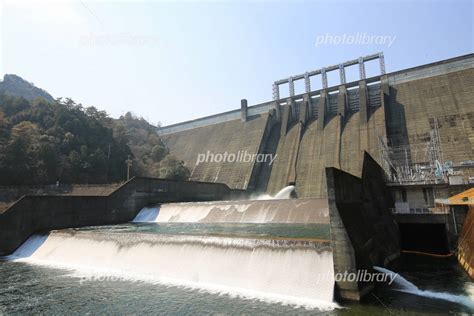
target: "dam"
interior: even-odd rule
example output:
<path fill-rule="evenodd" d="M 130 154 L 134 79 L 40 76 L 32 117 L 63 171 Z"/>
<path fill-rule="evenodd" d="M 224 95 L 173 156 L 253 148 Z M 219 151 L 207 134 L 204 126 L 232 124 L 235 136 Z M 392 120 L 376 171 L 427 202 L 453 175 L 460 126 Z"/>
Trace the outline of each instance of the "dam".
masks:
<path fill-rule="evenodd" d="M 174 155 L 185 162 L 191 171 L 191 179 L 225 183 L 231 188 L 273 195 L 283 186 L 294 185 L 297 198 L 330 198 L 326 170 L 329 166 L 362 178 L 364 154 L 368 153 L 383 170 L 384 184 L 392 199 L 390 208 L 401 234 L 402 250 L 447 255 L 457 252 L 458 242 L 468 210 L 455 211 L 453 207 L 440 206 L 444 200 L 474 186 L 474 53 L 398 71 L 386 73 L 384 53 L 378 53 L 284 78 L 273 83 L 271 101 L 249 106 L 246 99 L 241 100 L 240 109 L 158 128 L 160 133 Z M 251 155 L 272 155 L 272 165 L 255 160 L 244 163 L 229 163 L 225 161 L 202 161 L 198 158 L 203 152 L 202 148 L 213 154 L 234 153 L 241 150 Z M 367 77 L 365 64 L 377 64 L 378 75 Z M 358 80 L 346 81 L 346 72 L 353 66 L 358 72 Z M 339 76 L 338 85 L 329 86 L 327 78 L 330 72 Z M 320 80 L 322 89 L 312 90 L 312 84 Z M 303 91 L 295 92 L 296 82 L 305 87 Z M 281 97 L 283 87 L 289 89 L 285 97 Z M 472 271 L 472 262 L 465 270 Z"/>
<path fill-rule="evenodd" d="M 172 154 L 184 162 L 192 173 L 187 181 L 137 177 L 112 188 L 99 188 L 100 194 L 65 195 L 58 193 L 24 195 L 0 213 L 0 271 L 7 281 L 0 281 L 8 295 L 0 299 L 13 306 L 16 295 L 10 295 L 8 282 L 16 283 L 15 275 L 34 276 L 57 291 L 60 299 L 68 287 L 50 276 L 58 274 L 84 299 L 91 299 L 91 293 L 137 292 L 134 301 L 116 302 L 121 306 L 151 306 L 148 313 L 167 305 L 183 313 L 217 311 L 242 313 L 285 312 L 338 314 L 345 302 L 370 300 L 376 313 L 386 311 L 379 299 L 382 292 L 387 300 L 415 301 L 419 312 L 429 309 L 440 313 L 447 305 L 452 312 L 468 313 L 474 310 L 472 281 L 472 209 L 470 199 L 448 204 L 445 199 L 473 185 L 474 129 L 474 54 L 467 55 L 386 74 L 384 55 L 379 53 L 274 81 L 271 101 L 251 106 L 243 98 L 240 109 L 159 128 L 159 132 Z M 424 284 L 416 285 L 401 276 L 393 286 L 374 281 L 379 275 L 385 280 L 397 274 L 386 268 L 401 262 L 404 251 L 458 259 L 467 275 L 450 261 L 421 262 L 447 272 L 434 289 Z M 364 65 L 376 61 L 381 74 L 367 78 Z M 347 82 L 345 72 L 351 66 L 359 70 L 359 80 Z M 328 72 L 338 72 L 340 85 L 328 86 Z M 455 278 L 462 287 L 443 288 L 450 278 Z M 295 83 L 304 80 L 305 93 L 296 94 Z M 280 88 L 289 85 L 289 97 L 280 98 Z M 311 90 L 315 77 L 322 81 L 322 89 Z M 230 156 L 254 158 L 230 161 Z M 369 281 L 358 278 L 368 274 L 374 276 Z M 425 281 L 416 274 L 411 276 L 420 282 Z M 409 275 L 412 270 L 396 270 Z M 271 161 L 256 157 L 272 157 Z M 416 235 L 423 230 L 423 239 Z"/>
<path fill-rule="evenodd" d="M 336 284 L 343 282 L 338 254 L 341 243 L 331 238 L 335 228 L 329 221 L 329 205 L 319 200 L 257 200 L 261 205 L 256 209 L 255 200 L 207 202 L 168 203 L 143 207 L 131 223 L 58 230 L 34 234 L 8 257 L 0 269 L 9 264 L 25 264 L 24 268 L 33 269 L 38 277 L 50 272 L 59 273 L 71 286 L 80 285 L 74 291 L 82 296 L 94 284 L 102 284 L 98 290 L 111 286 L 109 290 L 115 293 L 122 285 L 139 293 L 138 298 L 148 298 L 142 289 L 147 284 L 159 289 L 160 294 L 151 291 L 158 300 L 174 307 L 172 301 L 182 296 L 191 299 L 187 293 L 199 293 L 204 297 L 192 308 L 200 310 L 203 298 L 213 300 L 204 304 L 219 304 L 219 297 L 226 297 L 224 305 L 228 309 L 232 300 L 238 299 L 241 305 L 248 301 L 261 306 L 261 310 L 268 310 L 274 304 L 278 304 L 278 310 L 286 310 L 306 314 L 321 313 L 335 315 L 339 314 L 338 294 Z M 373 276 L 392 282 L 399 292 L 418 296 L 417 301 L 438 305 L 433 300 L 446 304 L 460 312 L 468 312 L 474 309 L 474 301 L 469 296 L 437 291 L 424 291 L 395 272 L 375 266 Z M 281 218 L 268 217 L 268 208 L 262 207 L 273 203 L 286 204 L 286 208 L 294 206 L 298 213 L 305 213 L 318 208 L 318 217 L 305 217 L 298 223 L 289 223 Z M 233 212 L 244 213 L 238 220 L 234 218 Z M 149 301 L 140 300 L 141 304 L 155 306 Z M 175 288 L 179 289 L 179 294 L 169 294 Z M 7 272 L 6 280 L 13 281 Z M 355 241 L 354 247 L 361 249 Z"/>
<path fill-rule="evenodd" d="M 192 180 L 225 183 L 231 188 L 249 190 L 274 194 L 283 187 L 294 184 L 298 198 L 323 198 L 327 196 L 324 167 L 335 167 L 360 177 L 364 151 L 368 152 L 385 170 L 387 182 L 401 202 L 405 202 L 401 196 L 408 193 L 412 207 L 429 207 L 433 200 L 420 203 L 425 188 L 425 195 L 451 195 L 450 186 L 468 186 L 474 182 L 472 171 L 474 152 L 473 146 L 474 132 L 474 93 L 472 87 L 474 79 L 474 56 L 471 54 L 386 74 L 384 57 L 381 53 L 360 58 L 318 70 L 276 81 L 273 87 L 273 100 L 260 104 L 249 106 L 247 100 L 242 100 L 240 109 L 159 128 L 159 132 L 167 144 L 172 154 L 184 161 L 190 170 Z M 208 151 L 215 154 L 246 152 L 250 155 L 271 154 L 276 157 L 272 165 L 254 161 L 234 163 L 212 161 L 199 163 L 198 156 Z M 365 74 L 365 63 L 377 61 L 379 65 L 379 75 L 367 78 Z M 345 71 L 351 67 L 359 67 L 359 81 L 346 82 Z M 327 83 L 328 72 L 337 72 L 340 77 L 340 85 L 330 87 Z M 295 94 L 295 84 L 298 80 L 304 81 L 306 90 L 302 93 Z M 280 88 L 282 84 L 289 85 L 289 97 L 280 98 Z M 321 79 L 323 89 L 311 91 L 311 83 Z"/>

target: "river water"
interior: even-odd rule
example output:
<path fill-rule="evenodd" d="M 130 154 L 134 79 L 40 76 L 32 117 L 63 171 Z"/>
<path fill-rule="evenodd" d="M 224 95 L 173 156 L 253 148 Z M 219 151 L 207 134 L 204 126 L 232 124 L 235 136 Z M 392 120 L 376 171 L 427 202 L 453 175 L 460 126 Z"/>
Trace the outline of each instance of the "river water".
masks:
<path fill-rule="evenodd" d="M 405 255 L 389 268 L 404 277 L 398 287 L 379 284 L 363 303 L 340 304 L 335 302 L 332 294 L 334 279 L 316 283 L 314 276 L 319 273 L 332 272 L 332 252 L 326 241 L 329 237 L 329 226 L 324 224 L 303 224 L 167 223 L 129 223 L 131 224 L 63 230 L 33 237 L 16 252 L 16 258 L 0 260 L 0 314 L 33 313 L 56 314 L 152 314 L 179 315 L 214 314 L 266 314 L 270 315 L 305 314 L 320 314 L 335 315 L 344 314 L 375 315 L 401 313 L 474 313 L 474 285 L 453 259 L 436 259 L 409 255 Z"/>

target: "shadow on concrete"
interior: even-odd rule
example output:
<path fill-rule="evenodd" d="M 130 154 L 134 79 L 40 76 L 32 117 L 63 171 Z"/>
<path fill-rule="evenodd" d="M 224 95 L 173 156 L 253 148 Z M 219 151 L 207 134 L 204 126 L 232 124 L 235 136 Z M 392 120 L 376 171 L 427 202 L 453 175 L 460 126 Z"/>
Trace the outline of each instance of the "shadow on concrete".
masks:
<path fill-rule="evenodd" d="M 403 146 L 407 149 L 406 154 L 408 162 L 411 162 L 411 154 L 409 146 L 411 141 L 409 140 L 404 105 L 397 101 L 397 97 L 398 91 L 394 88 L 390 86 L 389 106 L 386 106 L 385 111 L 385 116 L 387 133 L 388 145 L 393 147 L 396 146 Z"/>
<path fill-rule="evenodd" d="M 248 121 L 246 122 L 249 122 L 260 118 L 261 116 L 261 114 L 257 114 L 257 115 L 248 116 L 246 120 Z"/>
<path fill-rule="evenodd" d="M 274 156 L 276 154 L 279 142 L 280 142 L 280 137 L 281 123 L 277 123 L 272 126 L 269 135 L 268 139 L 266 141 L 262 151 L 263 154 L 270 154 Z M 259 172 L 258 170 L 258 175 L 256 180 L 255 191 L 258 192 L 266 192 L 272 171 L 273 166 L 274 164 L 270 165 L 270 164 L 265 163 L 261 165 Z"/>

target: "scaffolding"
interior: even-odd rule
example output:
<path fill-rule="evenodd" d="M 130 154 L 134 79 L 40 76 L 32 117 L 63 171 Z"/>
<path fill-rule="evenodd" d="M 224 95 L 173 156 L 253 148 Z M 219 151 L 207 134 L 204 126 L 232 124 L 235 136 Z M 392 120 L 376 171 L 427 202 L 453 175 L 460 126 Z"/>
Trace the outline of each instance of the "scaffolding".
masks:
<path fill-rule="evenodd" d="M 434 119 L 435 124 L 428 135 L 420 140 L 410 142 L 402 137 L 398 138 L 393 138 L 379 137 L 379 146 L 380 160 L 388 183 L 405 185 L 408 184 L 425 184 L 448 183 L 448 171 L 452 166 L 448 163 L 444 163 L 440 143 L 440 137 L 437 119 Z"/>

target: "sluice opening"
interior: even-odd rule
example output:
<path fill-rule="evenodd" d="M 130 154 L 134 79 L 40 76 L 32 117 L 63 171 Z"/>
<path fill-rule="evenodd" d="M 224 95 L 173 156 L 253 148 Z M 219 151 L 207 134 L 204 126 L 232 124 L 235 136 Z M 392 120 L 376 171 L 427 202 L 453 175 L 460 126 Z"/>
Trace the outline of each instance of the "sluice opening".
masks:
<path fill-rule="evenodd" d="M 440 255 L 445 255 L 450 253 L 447 233 L 445 224 L 408 224 L 399 224 L 401 243 L 402 250 L 406 251 Z"/>

